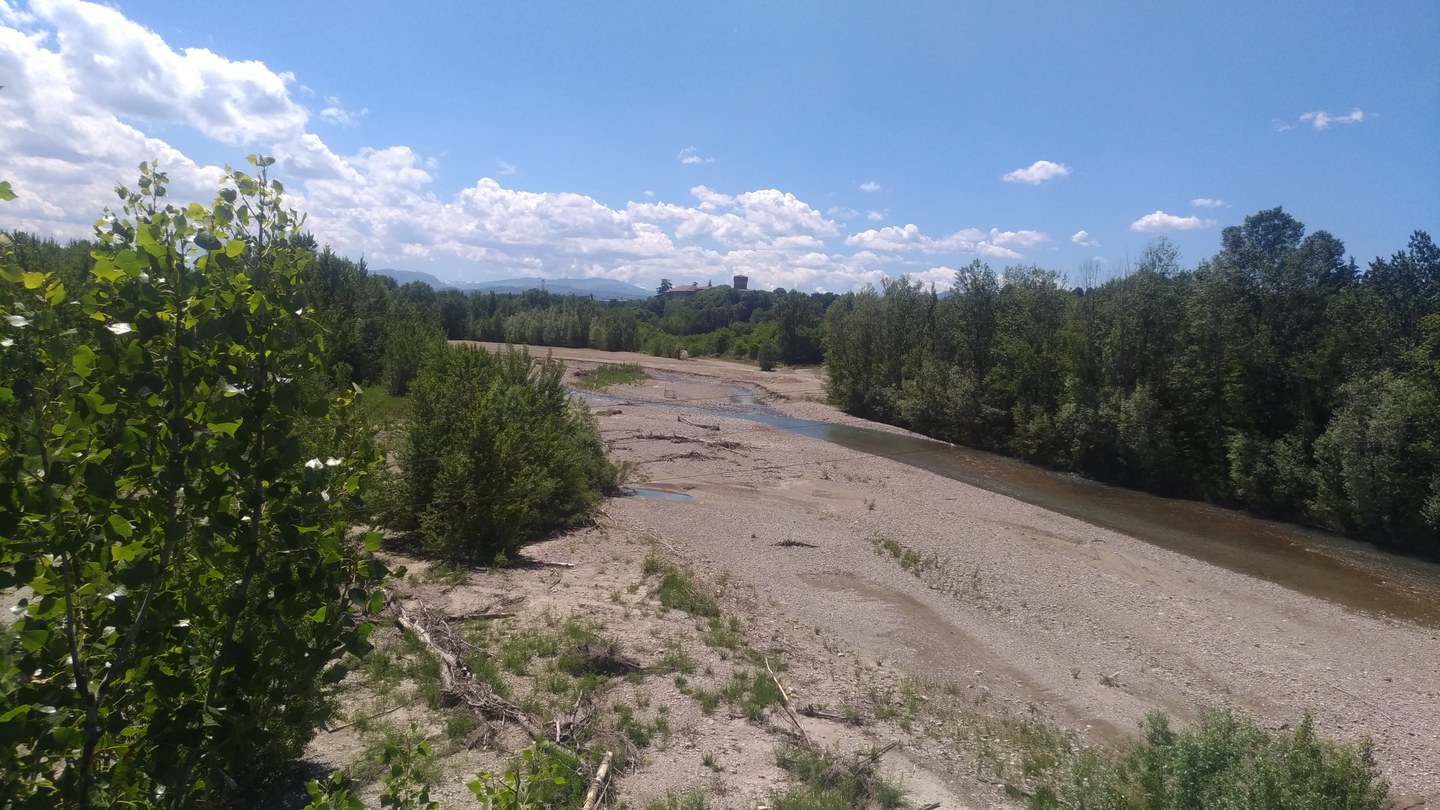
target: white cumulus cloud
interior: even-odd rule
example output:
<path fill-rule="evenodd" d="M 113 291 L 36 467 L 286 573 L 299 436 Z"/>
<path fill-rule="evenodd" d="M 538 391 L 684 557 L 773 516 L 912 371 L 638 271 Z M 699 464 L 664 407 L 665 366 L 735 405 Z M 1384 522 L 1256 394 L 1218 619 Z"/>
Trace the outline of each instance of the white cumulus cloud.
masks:
<path fill-rule="evenodd" d="M 681 150 L 677 157 L 678 161 L 684 165 L 691 165 L 704 164 L 713 162 L 713 158 L 700 156 L 698 147 L 690 146 Z"/>
<path fill-rule="evenodd" d="M 1089 234 L 1088 231 L 1081 229 L 1071 236 L 1071 240 L 1074 244 L 1087 247 L 1099 247 L 1100 243 Z"/>
<path fill-rule="evenodd" d="M 872 210 L 866 211 L 866 220 L 873 222 L 879 222 L 883 221 L 885 216 L 883 212 Z"/>
<path fill-rule="evenodd" d="M 881 186 L 875 181 L 867 181 L 859 185 L 860 190 L 869 193 L 874 193 L 881 190 Z"/>
<path fill-rule="evenodd" d="M 1225 207 L 1229 204 L 1224 199 L 1206 198 L 1195 198 L 1190 201 L 1193 206 L 1204 208 L 1218 208 Z"/>
<path fill-rule="evenodd" d="M 213 51 L 172 44 L 111 7 L 77 0 L 35 0 L 18 12 L 16 2 L 0 1 L 0 163 L 21 198 L 5 205 L 6 226 L 62 238 L 87 236 L 104 206 L 115 204 L 114 183 L 132 181 L 140 161 L 155 161 L 170 177 L 169 195 L 178 201 L 211 200 L 223 169 L 196 160 L 164 139 L 178 128 L 234 152 L 233 164 L 248 151 L 276 156 L 273 174 L 286 182 L 287 204 L 308 213 L 306 228 L 343 255 L 365 256 L 372 266 L 425 270 L 441 277 L 604 276 L 652 287 L 661 277 L 701 281 L 744 273 L 760 288 L 852 289 L 904 270 L 927 268 L 913 254 L 959 252 L 1011 258 L 1040 239 L 1038 232 L 966 229 L 935 240 L 918 233 L 869 231 L 845 239 L 834 218 L 859 218 L 854 209 L 831 209 L 827 215 L 782 188 L 724 189 L 697 186 L 681 201 L 666 201 L 649 191 L 618 209 L 585 194 L 513 188 L 513 164 L 497 160 L 495 178 L 457 179 L 458 192 L 437 191 L 443 168 L 437 160 L 402 144 L 373 144 L 339 153 L 312 129 L 324 125 L 351 125 L 380 111 L 353 110 L 261 62 L 233 60 Z M 694 147 L 680 151 L 678 161 L 691 165 L 711 161 Z"/>
<path fill-rule="evenodd" d="M 1298 117 L 1300 121 L 1311 123 L 1316 130 L 1325 130 L 1336 124 L 1349 124 L 1360 123 L 1368 116 L 1358 108 L 1353 108 L 1351 112 L 1343 115 L 1335 115 L 1323 110 L 1307 112 Z"/>
<path fill-rule="evenodd" d="M 319 114 L 322 119 L 330 123 L 343 127 L 352 127 L 358 125 L 361 119 L 370 112 L 367 107 L 356 110 L 346 110 L 337 97 L 331 96 L 326 99 L 326 106 L 321 109 Z"/>
<path fill-rule="evenodd" d="M 1053 179 L 1069 175 L 1071 171 L 1066 165 L 1045 160 L 1037 160 L 1029 166 L 1011 171 L 1002 176 L 1003 180 L 1007 182 L 1037 185 Z"/>
<path fill-rule="evenodd" d="M 1154 233 L 1168 231 L 1183 231 L 1201 229 L 1213 226 L 1217 223 L 1213 220 L 1204 219 L 1194 216 L 1184 217 L 1173 215 L 1157 210 L 1138 219 L 1129 226 L 1133 231 Z"/>
<path fill-rule="evenodd" d="M 885 253 L 920 253 L 925 254 L 954 253 L 980 255 L 993 258 L 1014 259 L 1024 258 L 1015 248 L 1031 247 L 1049 240 L 1049 235 L 1034 230 L 1004 231 L 993 229 L 987 233 L 974 228 L 966 228 L 939 238 L 933 238 L 923 234 L 917 225 L 908 224 L 903 226 L 891 226 L 859 232 L 846 237 L 845 244 L 865 251 Z"/>

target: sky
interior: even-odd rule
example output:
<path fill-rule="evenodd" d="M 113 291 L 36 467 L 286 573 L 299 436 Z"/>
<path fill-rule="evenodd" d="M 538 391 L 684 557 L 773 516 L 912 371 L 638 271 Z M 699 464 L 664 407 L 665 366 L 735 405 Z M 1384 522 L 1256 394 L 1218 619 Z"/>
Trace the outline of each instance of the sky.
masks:
<path fill-rule="evenodd" d="M 82 238 L 142 160 L 158 161 L 177 199 L 210 201 L 226 164 L 241 166 L 250 152 L 276 156 L 275 174 L 319 241 L 370 266 L 428 272 L 446 280 L 604 276 L 652 288 L 661 280 L 725 283 L 741 272 L 757 287 L 845 292 L 901 273 L 946 289 L 956 268 L 978 258 L 997 269 L 1030 263 L 1059 271 L 1076 284 L 1121 274 L 1160 236 L 1173 241 L 1189 268 L 1219 251 L 1221 230 L 1273 206 L 1341 239 L 1359 264 L 1403 250 L 1413 230 L 1440 234 L 1440 6 L 1434 2 L 1011 2 L 796 0 L 696 2 L 467 2 L 351 0 L 149 1 L 0 0 L 0 173 L 20 197 L 0 207 L 0 228 Z"/>

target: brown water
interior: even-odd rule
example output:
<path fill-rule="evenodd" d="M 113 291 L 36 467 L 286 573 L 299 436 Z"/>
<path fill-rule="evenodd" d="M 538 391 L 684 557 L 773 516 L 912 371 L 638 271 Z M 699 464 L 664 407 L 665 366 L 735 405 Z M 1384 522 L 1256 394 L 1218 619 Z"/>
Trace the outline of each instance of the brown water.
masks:
<path fill-rule="evenodd" d="M 1165 498 L 1097 483 L 1078 476 L 1054 472 L 999 455 L 918 438 L 847 425 L 839 425 L 758 414 L 727 413 L 807 436 L 812 436 L 861 453 L 881 455 L 957 481 L 1011 497 L 1235 571 L 1267 580 L 1302 593 L 1374 614 L 1440 627 L 1440 564 L 1387 553 L 1375 547 L 1332 534 L 1268 520 L 1198 502 Z"/>

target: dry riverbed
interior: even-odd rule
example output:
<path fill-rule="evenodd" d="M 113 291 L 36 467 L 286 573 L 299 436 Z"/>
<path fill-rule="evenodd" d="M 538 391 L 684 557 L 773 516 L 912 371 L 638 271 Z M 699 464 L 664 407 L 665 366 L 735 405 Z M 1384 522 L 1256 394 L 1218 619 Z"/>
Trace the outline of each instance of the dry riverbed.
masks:
<path fill-rule="evenodd" d="M 903 789 L 910 806 L 1009 807 L 1046 765 L 1046 757 L 1078 741 L 1111 745 L 1129 736 L 1145 712 L 1159 706 L 1185 721 L 1200 704 L 1236 705 L 1276 729 L 1312 710 L 1319 732 L 1352 741 L 1369 735 L 1401 806 L 1440 805 L 1440 645 L 1435 628 L 1362 614 L 912 467 L 724 415 L 738 392 L 790 417 L 854 422 L 823 403 L 822 379 L 810 369 L 770 372 L 714 360 L 683 361 L 557 348 L 573 372 L 604 362 L 643 363 L 655 379 L 611 389 L 592 407 L 614 458 L 636 464 L 636 486 L 689 496 L 688 501 L 632 496 L 609 501 L 597 525 L 527 549 L 528 558 L 574 566 L 531 565 L 498 572 L 446 572 L 413 561 L 403 592 L 440 615 L 511 614 L 500 619 L 458 619 L 456 632 L 493 660 L 510 699 L 564 724 L 584 702 L 610 746 L 625 753 L 609 796 L 611 806 L 636 807 L 701 789 L 714 807 L 756 807 L 795 780 L 777 764 L 777 752 L 801 734 L 770 685 L 783 684 L 804 735 L 846 758 L 896 742 L 879 760 L 878 776 Z M 416 729 L 443 755 L 436 799 L 462 807 L 471 801 L 463 782 L 525 745 L 524 734 L 503 723 L 469 727 L 427 703 L 425 676 L 405 674 L 401 661 L 415 646 L 388 628 L 379 639 L 398 676 L 371 665 L 348 686 L 347 726 L 319 736 L 310 753 L 318 768 L 375 767 L 377 741 Z M 593 696 L 555 674 L 579 642 L 609 648 L 641 667 L 634 673 L 592 681 Z M 677 572 L 715 600 L 715 616 L 666 605 L 666 572 Z"/>

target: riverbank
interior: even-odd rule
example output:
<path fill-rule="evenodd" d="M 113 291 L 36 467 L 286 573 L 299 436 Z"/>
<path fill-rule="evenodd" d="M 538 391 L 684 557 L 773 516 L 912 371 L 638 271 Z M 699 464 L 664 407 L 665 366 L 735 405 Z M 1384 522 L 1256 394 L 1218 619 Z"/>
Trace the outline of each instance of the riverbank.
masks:
<path fill-rule="evenodd" d="M 811 370 L 788 370 L 772 375 L 722 361 L 680 361 L 556 349 L 568 363 L 634 362 L 675 377 L 610 391 L 634 405 L 600 408 L 602 432 L 618 458 L 635 462 L 652 484 L 687 493 L 692 503 L 627 498 L 610 509 L 619 520 L 659 533 L 700 566 L 726 571 L 763 595 L 771 610 L 801 624 L 814 625 L 906 675 L 988 690 L 1004 700 L 1034 705 L 1058 722 L 1105 741 L 1128 735 L 1146 710 L 1160 706 L 1186 719 L 1200 703 L 1237 705 L 1276 728 L 1311 710 L 1321 733 L 1352 741 L 1369 736 L 1398 798 L 1440 803 L 1440 633 L 1431 627 L 1353 610 L 887 459 L 850 453 L 822 442 L 706 411 L 685 415 L 686 403 L 714 402 L 727 386 L 751 388 L 768 407 L 799 418 L 853 422 L 821 401 L 821 379 Z M 741 446 L 693 453 L 657 432 L 703 441 L 728 440 Z M 892 540 L 911 554 L 877 553 L 876 537 Z M 816 548 L 774 546 L 784 539 L 813 544 Z M 688 425 L 678 417 L 720 428 L 716 432 Z M 931 561 L 903 567 L 905 559 Z"/>
<path fill-rule="evenodd" d="M 593 699 L 597 733 L 628 754 L 614 785 L 611 806 L 664 808 L 671 799 L 703 791 L 712 807 L 760 807 L 797 782 L 778 762 L 799 732 L 849 758 L 888 745 L 878 776 L 903 790 L 912 806 L 1011 807 L 1078 743 L 1116 745 L 1132 737 L 1144 712 L 1161 707 L 1184 723 L 1203 705 L 1234 706 L 1278 730 L 1312 711 L 1318 733 L 1352 742 L 1369 736 L 1400 807 L 1440 803 L 1440 683 L 1437 629 L 1320 599 L 904 463 L 753 421 L 757 413 L 838 425 L 858 422 L 823 403 L 823 381 L 813 369 L 764 372 L 739 364 L 556 349 L 572 375 L 606 362 L 642 364 L 653 378 L 587 396 L 612 458 L 635 465 L 634 485 L 679 497 L 627 497 L 608 500 L 596 526 L 526 548 L 527 563 L 505 571 L 437 571 L 415 561 L 400 597 L 457 618 L 498 611 L 501 619 L 457 619 L 456 632 L 480 654 L 505 663 L 517 648 L 551 647 L 551 653 L 491 674 L 534 716 L 563 722 Z M 377 673 L 415 657 L 395 629 L 377 635 L 385 654 L 346 687 L 347 724 L 315 740 L 309 760 L 321 770 L 374 762 L 378 744 L 413 723 L 441 754 L 434 796 L 448 806 L 469 804 L 465 783 L 478 770 L 497 771 L 528 739 L 503 723 L 488 740 L 476 737 L 406 674 L 392 682 Z M 581 701 L 560 644 L 567 637 L 602 640 L 642 667 L 630 676 L 610 678 Z M 667 605 L 663 581 L 670 566 L 717 601 L 715 617 Z M 773 665 L 798 715 L 792 722 L 778 697 L 754 692 L 770 678 Z M 914 437 L 894 427 L 874 426 L 899 440 Z"/>

